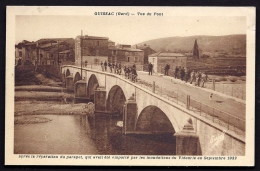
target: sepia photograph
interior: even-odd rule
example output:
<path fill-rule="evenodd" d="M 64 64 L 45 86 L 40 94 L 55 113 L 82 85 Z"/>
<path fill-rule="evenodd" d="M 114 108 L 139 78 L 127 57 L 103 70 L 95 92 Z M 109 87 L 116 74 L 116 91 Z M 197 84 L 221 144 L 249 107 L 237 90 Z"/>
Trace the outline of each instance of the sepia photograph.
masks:
<path fill-rule="evenodd" d="M 7 10 L 6 75 L 6 109 L 5 165 L 139 165 L 158 166 L 254 166 L 254 143 L 255 65 L 255 7 L 98 7 L 22 7 L 8 6 Z"/>

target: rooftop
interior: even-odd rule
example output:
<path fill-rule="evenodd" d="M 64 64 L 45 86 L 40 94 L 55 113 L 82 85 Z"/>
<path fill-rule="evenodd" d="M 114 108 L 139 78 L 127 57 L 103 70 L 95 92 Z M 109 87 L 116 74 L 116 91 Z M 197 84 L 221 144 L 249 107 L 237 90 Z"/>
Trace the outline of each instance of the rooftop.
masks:
<path fill-rule="evenodd" d="M 126 51 L 137 52 L 141 52 L 143 51 L 139 49 L 127 48 L 122 49 Z"/>
<path fill-rule="evenodd" d="M 136 49 L 137 47 L 137 49 L 141 49 L 152 48 L 148 45 L 144 46 L 146 45 L 137 45 Z"/>
<path fill-rule="evenodd" d="M 186 57 L 186 56 L 180 53 L 163 53 L 157 52 L 159 53 L 155 53 L 148 56 L 161 57 Z"/>
<path fill-rule="evenodd" d="M 109 50 L 113 50 L 126 51 L 137 52 L 141 52 L 143 51 L 139 49 L 127 48 L 120 48 L 112 46 L 113 47 L 108 47 Z"/>
<path fill-rule="evenodd" d="M 97 40 L 108 40 L 109 38 L 108 37 L 104 37 L 92 36 L 85 35 L 81 37 L 84 39 Z M 80 40 L 81 36 L 79 34 L 76 38 L 76 40 Z"/>

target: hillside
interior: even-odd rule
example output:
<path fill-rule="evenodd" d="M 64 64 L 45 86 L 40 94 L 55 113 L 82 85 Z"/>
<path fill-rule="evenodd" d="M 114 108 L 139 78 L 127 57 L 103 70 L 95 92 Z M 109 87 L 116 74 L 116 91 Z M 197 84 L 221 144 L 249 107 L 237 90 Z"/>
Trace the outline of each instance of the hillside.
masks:
<path fill-rule="evenodd" d="M 178 37 L 171 37 L 156 39 L 151 40 L 136 44 L 141 45 L 145 44 L 150 45 L 150 47 L 156 51 L 160 52 L 167 51 L 176 51 L 191 52 L 194 44 L 195 39 L 197 39 L 198 45 L 200 50 L 204 52 L 223 51 L 233 53 L 246 54 L 246 37 L 245 33 L 240 35 L 236 35 L 216 36 L 200 36 Z"/>

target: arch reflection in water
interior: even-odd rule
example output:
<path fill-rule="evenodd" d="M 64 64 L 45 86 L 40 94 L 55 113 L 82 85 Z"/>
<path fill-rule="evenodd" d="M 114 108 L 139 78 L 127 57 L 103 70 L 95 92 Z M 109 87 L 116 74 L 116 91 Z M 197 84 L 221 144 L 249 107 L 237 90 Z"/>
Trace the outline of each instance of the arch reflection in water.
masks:
<path fill-rule="evenodd" d="M 120 116 L 114 116 L 103 114 L 87 115 L 88 119 L 91 137 L 95 144 L 99 154 L 103 154 L 116 155 L 120 154 L 123 155 L 175 155 L 175 139 L 172 133 L 158 134 L 146 134 L 126 135 L 122 134 L 122 128 L 117 126 L 117 122 L 123 118 Z"/>

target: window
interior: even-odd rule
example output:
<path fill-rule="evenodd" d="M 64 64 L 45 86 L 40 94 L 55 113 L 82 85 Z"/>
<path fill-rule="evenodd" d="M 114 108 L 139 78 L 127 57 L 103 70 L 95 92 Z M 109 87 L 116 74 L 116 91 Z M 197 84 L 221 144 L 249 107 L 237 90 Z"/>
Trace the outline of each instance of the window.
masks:
<path fill-rule="evenodd" d="M 112 55 L 116 55 L 116 50 L 113 50 L 112 53 Z"/>
<path fill-rule="evenodd" d="M 155 62 L 155 58 L 153 58 L 153 64 Z"/>
<path fill-rule="evenodd" d="M 127 62 L 130 62 L 130 57 L 127 57 Z"/>
<path fill-rule="evenodd" d="M 100 46 L 100 43 L 101 42 L 97 41 L 97 46 Z"/>
<path fill-rule="evenodd" d="M 139 61 L 139 58 L 137 57 L 134 58 L 136 63 L 137 62 Z"/>

